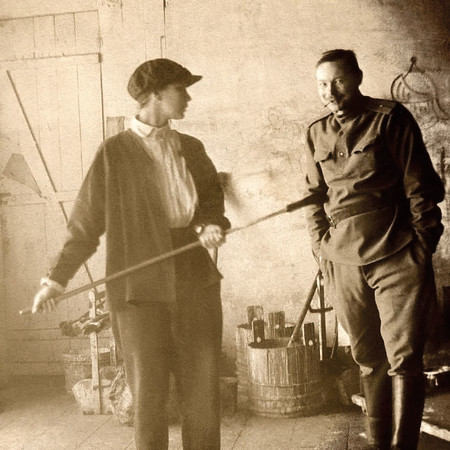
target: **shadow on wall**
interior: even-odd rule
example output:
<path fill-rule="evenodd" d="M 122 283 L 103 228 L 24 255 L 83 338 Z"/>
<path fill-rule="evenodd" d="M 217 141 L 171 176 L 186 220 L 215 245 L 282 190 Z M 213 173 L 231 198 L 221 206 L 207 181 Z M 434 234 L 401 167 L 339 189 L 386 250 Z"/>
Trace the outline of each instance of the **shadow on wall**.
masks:
<path fill-rule="evenodd" d="M 450 238 L 449 234 L 450 202 L 449 182 L 450 178 L 450 158 L 448 154 L 448 137 L 450 133 L 450 126 L 449 115 L 441 106 L 436 85 L 432 78 L 428 75 L 427 71 L 417 65 L 417 58 L 413 56 L 410 60 L 410 65 L 408 70 L 394 79 L 391 86 L 391 94 L 393 99 L 405 105 L 413 115 L 421 128 L 426 146 L 436 169 L 444 183 L 446 191 L 446 197 L 443 205 L 441 205 L 445 230 L 434 258 L 434 263 L 438 288 L 438 307 L 429 341 L 431 347 L 438 347 L 443 339 L 450 339 L 450 292 L 449 279 L 450 255 L 448 251 Z"/>

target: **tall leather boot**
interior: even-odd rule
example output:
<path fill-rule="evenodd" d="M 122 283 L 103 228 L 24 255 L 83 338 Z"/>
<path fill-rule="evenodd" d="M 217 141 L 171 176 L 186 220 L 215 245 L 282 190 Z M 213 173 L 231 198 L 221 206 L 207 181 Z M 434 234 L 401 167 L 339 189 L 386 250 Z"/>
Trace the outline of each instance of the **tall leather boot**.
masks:
<path fill-rule="evenodd" d="M 391 378 L 387 373 L 389 366 L 387 362 L 378 367 L 371 375 L 361 377 L 361 382 L 366 404 L 366 433 L 369 446 L 368 449 L 385 450 L 390 449 L 392 425 L 392 385 Z"/>
<path fill-rule="evenodd" d="M 393 428 L 392 449 L 396 449 L 417 450 L 425 398 L 425 377 L 420 373 L 419 375 L 397 375 L 393 376 Z"/>

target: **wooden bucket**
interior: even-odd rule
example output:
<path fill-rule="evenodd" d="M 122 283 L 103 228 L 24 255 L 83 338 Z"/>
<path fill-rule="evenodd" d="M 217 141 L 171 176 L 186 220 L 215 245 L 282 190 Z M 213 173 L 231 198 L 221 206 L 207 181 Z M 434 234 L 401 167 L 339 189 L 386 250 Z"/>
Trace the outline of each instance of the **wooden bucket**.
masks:
<path fill-rule="evenodd" d="M 321 376 L 318 346 L 313 342 L 307 346 L 297 343 L 287 347 L 288 339 L 277 339 L 273 340 L 266 340 L 261 343 L 250 343 L 248 350 L 249 378 L 249 409 L 258 415 L 272 417 L 293 417 L 312 414 L 318 411 L 323 403 L 323 387 L 321 381 Z"/>
<path fill-rule="evenodd" d="M 248 401 L 248 347 L 251 342 L 253 342 L 253 334 L 251 326 L 248 324 L 240 324 L 236 330 L 236 376 L 238 381 L 237 390 L 237 401 L 238 407 L 246 408 Z"/>
<path fill-rule="evenodd" d="M 249 375 L 248 353 L 249 345 L 254 342 L 252 327 L 248 323 L 244 323 L 237 326 L 236 333 L 236 375 L 238 383 L 237 388 L 237 403 L 239 408 L 245 409 L 248 407 Z M 285 324 L 284 334 L 287 338 L 292 334 L 295 324 L 289 322 Z M 267 323 L 265 323 L 265 334 L 269 336 L 269 328 Z"/>

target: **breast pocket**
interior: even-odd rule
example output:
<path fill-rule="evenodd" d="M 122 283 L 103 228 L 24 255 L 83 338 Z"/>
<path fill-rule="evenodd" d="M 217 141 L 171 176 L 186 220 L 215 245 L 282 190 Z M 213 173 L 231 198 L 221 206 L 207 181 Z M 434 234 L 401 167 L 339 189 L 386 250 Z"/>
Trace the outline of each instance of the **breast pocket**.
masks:
<path fill-rule="evenodd" d="M 332 155 L 332 151 L 326 148 L 320 148 L 315 150 L 314 155 L 314 160 L 316 163 L 320 163 L 324 162 L 329 159 L 332 159 L 333 153 Z"/>
<path fill-rule="evenodd" d="M 333 152 L 329 149 L 325 147 L 321 147 L 315 151 L 314 156 L 314 161 L 319 164 L 325 181 L 327 184 L 331 184 L 336 175 L 336 169 L 337 169 Z"/>
<path fill-rule="evenodd" d="M 356 173 L 360 176 L 369 176 L 374 172 L 380 169 L 380 163 L 382 163 L 380 141 L 377 136 L 371 136 L 356 143 L 351 153 L 349 160 L 348 171 L 351 173 Z"/>
<path fill-rule="evenodd" d="M 378 136 L 369 136 L 363 139 L 362 139 L 355 144 L 353 148 L 352 153 L 356 153 L 357 154 L 367 152 L 367 153 L 372 152 L 376 149 L 379 140 Z"/>

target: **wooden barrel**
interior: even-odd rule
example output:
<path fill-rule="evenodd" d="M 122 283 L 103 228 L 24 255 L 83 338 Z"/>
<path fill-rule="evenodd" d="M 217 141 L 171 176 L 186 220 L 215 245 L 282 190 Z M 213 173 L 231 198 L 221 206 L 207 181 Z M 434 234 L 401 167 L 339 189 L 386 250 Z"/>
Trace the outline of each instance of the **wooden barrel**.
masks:
<path fill-rule="evenodd" d="M 237 388 L 237 404 L 239 409 L 248 409 L 249 383 L 249 374 L 248 353 L 249 345 L 254 341 L 252 327 L 248 323 L 244 323 L 237 326 L 236 333 L 236 375 L 238 383 Z M 289 322 L 285 324 L 285 332 L 284 336 L 290 337 L 296 324 Z M 267 323 L 265 323 L 265 332 L 267 336 L 269 333 L 269 329 Z"/>
<path fill-rule="evenodd" d="M 239 408 L 247 409 L 248 397 L 248 347 L 251 342 L 253 342 L 253 335 L 251 326 L 248 324 L 240 324 L 236 330 L 236 376 L 238 381 L 237 390 L 237 403 Z"/>
<path fill-rule="evenodd" d="M 274 340 L 266 340 L 261 343 L 250 343 L 248 350 L 249 380 L 249 409 L 258 415 L 272 417 L 293 417 L 312 414 L 318 411 L 323 403 L 323 387 L 321 381 L 320 364 L 318 346 L 315 342 L 307 346 L 297 343 L 287 348 L 288 339 L 278 339 Z"/>

